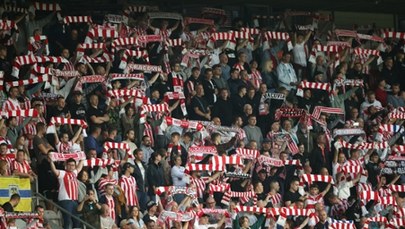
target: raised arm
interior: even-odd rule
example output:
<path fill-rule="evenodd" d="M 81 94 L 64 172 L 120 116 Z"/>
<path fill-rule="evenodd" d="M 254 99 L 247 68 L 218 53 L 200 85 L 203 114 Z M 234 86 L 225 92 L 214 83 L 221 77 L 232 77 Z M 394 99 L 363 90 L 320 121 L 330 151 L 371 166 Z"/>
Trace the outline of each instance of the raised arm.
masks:
<path fill-rule="evenodd" d="M 75 134 L 72 139 L 72 142 L 75 143 L 78 139 L 82 131 L 82 127 L 81 125 Z"/>

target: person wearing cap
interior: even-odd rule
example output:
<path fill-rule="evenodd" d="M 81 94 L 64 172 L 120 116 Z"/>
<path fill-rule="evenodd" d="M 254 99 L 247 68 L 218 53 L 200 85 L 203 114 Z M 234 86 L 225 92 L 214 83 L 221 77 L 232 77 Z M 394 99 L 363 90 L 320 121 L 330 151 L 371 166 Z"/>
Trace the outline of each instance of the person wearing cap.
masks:
<path fill-rule="evenodd" d="M 157 222 L 158 217 L 157 216 L 158 205 L 155 201 L 151 200 L 147 203 L 147 210 L 143 218 L 144 223 L 145 222 L 149 222 L 147 221 L 154 220 L 152 221 Z"/>

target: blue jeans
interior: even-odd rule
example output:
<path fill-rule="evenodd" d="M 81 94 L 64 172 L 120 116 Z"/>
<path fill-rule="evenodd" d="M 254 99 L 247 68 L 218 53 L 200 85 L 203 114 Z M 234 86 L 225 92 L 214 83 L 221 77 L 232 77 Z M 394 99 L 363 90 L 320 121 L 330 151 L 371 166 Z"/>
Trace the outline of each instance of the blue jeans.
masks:
<path fill-rule="evenodd" d="M 69 212 L 73 215 L 78 216 L 77 211 L 78 204 L 76 201 L 70 200 L 61 200 L 63 201 L 59 201 L 59 205 L 64 209 Z M 64 229 L 68 229 L 72 228 L 72 221 L 73 223 L 73 228 L 79 228 L 80 226 L 80 222 L 74 219 L 69 215 L 62 212 L 63 222 L 63 227 Z"/>

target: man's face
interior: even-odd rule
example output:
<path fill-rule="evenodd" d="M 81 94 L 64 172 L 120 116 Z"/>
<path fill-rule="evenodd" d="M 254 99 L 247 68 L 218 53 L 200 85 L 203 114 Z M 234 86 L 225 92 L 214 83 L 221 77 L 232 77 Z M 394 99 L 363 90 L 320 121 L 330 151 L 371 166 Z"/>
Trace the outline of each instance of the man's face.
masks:
<path fill-rule="evenodd" d="M 98 106 L 99 101 L 97 96 L 96 95 L 92 95 L 94 96 L 91 96 L 90 101 L 91 105 L 94 106 Z"/>
<path fill-rule="evenodd" d="M 64 58 L 68 59 L 70 56 L 69 50 L 68 49 L 64 49 L 61 54 Z"/>
<path fill-rule="evenodd" d="M 148 147 L 152 146 L 151 145 L 151 142 L 149 137 L 145 137 L 143 141 L 143 145 L 144 145 Z"/>
<path fill-rule="evenodd" d="M 256 118 L 257 117 L 250 117 L 248 121 L 249 123 L 249 125 L 254 126 L 255 126 L 257 121 Z"/>
<path fill-rule="evenodd" d="M 220 62 L 224 64 L 227 64 L 228 62 L 228 56 L 225 54 L 221 54 L 220 57 Z"/>
<path fill-rule="evenodd" d="M 291 59 L 291 55 L 290 54 L 286 54 L 283 59 L 285 61 L 283 62 L 289 63 Z"/>
<path fill-rule="evenodd" d="M 76 163 L 74 162 L 69 162 L 68 164 L 67 162 L 66 169 L 67 171 L 71 172 L 75 170 L 76 168 Z"/>
<path fill-rule="evenodd" d="M 192 72 L 192 76 L 195 78 L 198 78 L 200 74 L 200 70 L 195 70 Z"/>
<path fill-rule="evenodd" d="M 19 95 L 18 88 L 12 88 L 10 91 L 10 96 L 13 97 L 13 98 L 18 96 Z"/>
<path fill-rule="evenodd" d="M 89 154 L 90 159 L 95 158 L 97 158 L 97 152 L 95 150 L 91 150 L 90 149 Z"/>
<path fill-rule="evenodd" d="M 369 96 L 368 94 L 368 100 L 371 104 L 372 103 L 375 101 L 375 95 L 374 94 L 370 94 Z"/>
<path fill-rule="evenodd" d="M 246 62 L 247 58 L 247 55 L 243 53 L 241 55 L 240 53 L 239 60 L 241 62 Z"/>
<path fill-rule="evenodd" d="M 222 69 L 220 67 L 216 67 L 215 69 L 214 67 L 213 74 L 217 76 L 218 76 L 222 74 Z"/>
<path fill-rule="evenodd" d="M 299 183 L 298 181 L 293 181 L 295 182 L 291 183 L 291 188 L 294 192 L 298 191 Z"/>
<path fill-rule="evenodd" d="M 1 145 L 0 148 L 0 153 L 1 155 L 5 155 L 7 153 L 8 149 L 7 145 Z"/>
<path fill-rule="evenodd" d="M 144 157 L 144 155 L 143 151 L 141 151 L 137 152 L 137 154 L 135 156 L 137 160 L 142 161 Z"/>
<path fill-rule="evenodd" d="M 398 85 L 394 85 L 392 88 L 393 94 L 398 94 L 400 91 L 400 87 Z"/>
<path fill-rule="evenodd" d="M 108 195 L 113 195 L 114 191 L 114 187 L 111 185 L 110 185 L 106 187 L 106 190 L 105 190 Z"/>
<path fill-rule="evenodd" d="M 133 141 L 135 138 L 135 134 L 133 130 L 129 131 L 127 134 L 127 138 L 131 141 Z"/>

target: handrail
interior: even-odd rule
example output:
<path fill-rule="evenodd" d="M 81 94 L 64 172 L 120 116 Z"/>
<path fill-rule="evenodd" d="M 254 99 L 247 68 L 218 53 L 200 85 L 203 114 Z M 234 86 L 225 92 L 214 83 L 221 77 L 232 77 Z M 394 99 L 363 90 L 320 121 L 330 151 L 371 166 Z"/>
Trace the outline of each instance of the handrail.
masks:
<path fill-rule="evenodd" d="M 81 223 L 87 227 L 85 228 L 92 229 L 97 229 L 97 228 L 81 219 L 81 218 L 74 215 L 70 212 L 66 210 L 51 200 L 47 199 L 46 197 L 41 194 L 37 192 L 33 194 L 39 197 L 45 201 L 51 204 L 57 208 L 57 209 L 66 214 L 70 215 L 73 219 L 77 220 Z"/>

